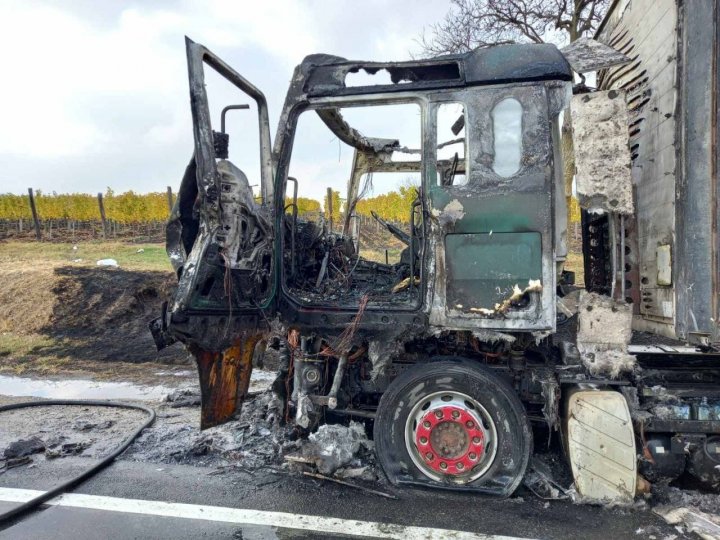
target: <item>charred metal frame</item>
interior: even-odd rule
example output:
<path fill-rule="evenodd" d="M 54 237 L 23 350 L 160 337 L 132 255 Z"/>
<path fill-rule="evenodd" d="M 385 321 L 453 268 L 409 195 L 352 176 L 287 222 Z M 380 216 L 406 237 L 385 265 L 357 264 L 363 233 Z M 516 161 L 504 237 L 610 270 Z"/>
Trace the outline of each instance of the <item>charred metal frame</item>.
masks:
<path fill-rule="evenodd" d="M 273 198 L 273 172 L 267 102 L 262 92 L 204 47 L 186 37 L 186 45 L 195 148 L 193 159 L 186 173 L 169 229 L 176 230 L 175 221 L 182 222 L 182 208 L 184 204 L 186 214 L 192 213 L 197 223 L 197 235 L 189 253 L 187 244 L 182 250 L 175 245 L 168 245 L 168 251 L 179 278 L 178 289 L 174 302 L 165 318 L 165 329 L 171 324 L 173 315 L 186 316 L 193 311 L 190 301 L 197 287 L 202 268 L 208 266 L 208 252 L 218 252 L 214 258 L 222 257 L 227 267 L 234 269 L 240 267 L 237 239 L 233 226 L 228 223 L 221 204 L 223 197 L 230 196 L 238 210 L 243 210 L 243 204 L 255 205 L 251 194 L 236 192 L 242 186 L 234 185 L 247 179 L 238 179 L 225 187 L 222 182 L 223 176 L 216 163 L 215 134 L 212 128 L 207 94 L 204 79 L 204 64 L 209 65 L 228 81 L 253 99 L 257 105 L 259 129 L 262 197 L 265 204 Z M 257 307 L 251 310 L 256 315 L 273 301 L 274 285 L 261 307 L 255 299 L 246 299 Z M 228 337 L 222 345 L 230 345 Z M 266 270 L 272 276 L 272 266 Z M 197 197 L 197 201 L 186 200 Z"/>
<path fill-rule="evenodd" d="M 323 113 L 341 108 L 406 104 L 414 104 L 419 106 L 421 113 L 422 140 L 426 139 L 425 131 L 426 103 L 422 95 L 406 93 L 366 95 L 328 98 L 309 98 L 306 102 L 302 102 L 283 114 L 289 119 L 283 131 L 292 141 L 300 114 L 315 110 L 323 119 Z M 280 287 L 283 292 L 280 302 L 280 312 L 291 324 L 300 324 L 305 315 L 310 318 L 307 322 L 308 327 L 330 329 L 333 325 L 342 328 L 347 324 L 348 316 L 353 316 L 357 310 L 357 305 L 346 306 L 332 305 L 304 304 L 296 300 L 287 288 L 283 269 L 279 268 L 279 278 Z M 348 126 L 351 136 L 345 137 L 348 144 L 359 146 L 358 153 L 370 153 L 376 146 L 379 151 L 376 155 L 384 152 L 386 148 L 392 148 L 392 140 L 366 138 Z M 286 145 L 279 156 L 276 193 L 285 193 L 287 175 L 292 149 L 290 145 Z M 393 309 L 394 322 L 408 322 L 415 326 L 417 317 L 416 313 L 421 305 L 420 298 L 415 305 Z M 373 312 L 384 312 L 379 317 L 381 322 L 388 319 L 386 306 L 379 306 L 368 305 L 363 318 L 363 325 L 377 326 L 370 321 L 374 320 Z M 424 148 L 420 168 L 421 177 L 425 178 L 428 159 L 426 148 Z M 280 261 L 285 248 L 284 241 L 281 235 L 277 244 L 276 259 Z M 396 163 L 401 170 L 417 170 L 417 163 Z M 281 230 L 284 212 L 279 212 L 276 218 L 276 229 Z M 380 167 L 370 165 L 362 170 L 366 172 L 378 171 Z M 318 307 L 325 310 L 318 321 L 314 316 Z M 421 263 L 421 288 L 425 278 Z M 357 181 L 359 178 L 350 178 L 350 182 Z M 282 198 L 277 196 L 279 204 Z"/>
<path fill-rule="evenodd" d="M 369 306 L 358 325 L 357 340 L 370 341 L 371 357 L 391 354 L 390 348 L 382 352 L 371 344 L 395 343 L 434 332 L 428 322 L 435 312 L 435 328 L 442 331 L 484 328 L 529 332 L 554 328 L 554 281 L 552 197 L 550 193 L 542 228 L 544 293 L 542 322 L 523 321 L 520 312 L 490 320 L 479 315 L 447 318 L 443 301 L 436 293 L 444 284 L 444 272 L 434 272 L 444 264 L 436 252 L 446 230 L 431 227 L 433 216 L 429 195 L 437 179 L 435 116 L 439 102 L 464 102 L 466 112 L 479 96 L 529 92 L 548 105 L 529 121 L 535 129 L 547 129 L 547 114 L 555 116 L 562 106 L 555 94 L 573 77 L 567 63 L 554 46 L 508 45 L 437 60 L 395 63 L 356 62 L 325 55 L 311 55 L 296 69 L 280 119 L 274 148 L 271 156 L 267 104 L 261 92 L 211 52 L 188 39 L 186 43 L 196 154 L 186 172 L 182 193 L 171 221 L 168 250 L 180 280 L 174 304 L 167 309 L 157 334 L 170 335 L 194 346 L 199 360 L 212 351 L 215 369 L 223 368 L 225 359 L 232 363 L 233 336 L 243 335 L 245 340 L 254 340 L 263 318 L 278 316 L 285 325 L 327 336 L 336 334 L 355 318 L 357 307 L 301 305 L 285 290 L 283 259 L 284 245 L 285 191 L 293 138 L 299 114 L 314 109 L 331 129 L 357 149 L 356 157 L 372 158 L 398 150 L 397 141 L 366 138 L 346 124 L 337 111 L 341 107 L 415 103 L 421 108 L 422 145 L 419 162 L 393 165 L 386 159 L 367 159 L 366 171 L 388 168 L 419 170 L 423 180 L 420 200 L 422 236 L 425 245 L 420 247 L 420 292 L 416 306 L 394 310 L 391 317 L 386 306 Z M 247 195 L 248 184 L 241 171 L 228 162 L 216 163 L 215 140 L 204 83 L 203 64 L 207 64 L 254 100 L 258 107 L 261 165 L 262 207 L 254 208 Z M 225 308 L 199 310 L 190 305 L 201 268 L 209 265 L 227 269 L 226 273 L 244 269 L 258 261 L 239 260 L 235 242 L 236 210 L 272 214 L 272 226 L 262 226 L 263 217 L 256 223 L 274 245 L 273 256 L 266 269 L 272 276 L 271 290 L 263 299 L 250 297 L 241 305 L 231 299 Z M 346 88 L 345 75 L 362 69 L 371 73 L 385 68 L 396 84 Z M 540 154 L 552 164 L 551 135 L 546 133 L 541 153 L 537 148 L 526 149 L 533 164 Z M 502 193 L 525 188 L 495 179 L 491 183 Z M 554 178 L 543 176 L 543 187 L 554 186 Z M 465 189 L 471 197 L 477 187 Z M 195 219 L 197 232 L 191 230 Z"/>
<path fill-rule="evenodd" d="M 273 190 L 272 184 L 273 170 L 271 155 L 271 141 L 267 101 L 263 93 L 208 49 L 186 37 L 186 43 L 191 102 L 195 140 L 195 153 L 198 166 L 198 183 L 204 196 L 208 198 L 208 192 L 214 186 L 219 190 L 217 169 L 213 150 L 214 146 L 207 93 L 205 83 L 203 64 L 207 64 L 228 81 L 254 100 L 258 109 L 262 197 L 264 202 L 272 200 Z M 216 200 L 211 193 L 208 202 L 216 205 Z"/>
<path fill-rule="evenodd" d="M 344 415 L 372 418 L 380 396 L 399 373 L 429 359 L 466 358 L 482 363 L 515 388 L 530 419 L 557 430 L 561 389 L 584 383 L 620 389 L 640 414 L 632 418 L 649 433 L 673 436 L 675 448 L 687 438 L 696 449 L 707 443 L 706 434 L 720 433 L 720 422 L 691 413 L 688 418 L 667 418 L 652 414 L 656 387 L 676 393 L 674 397 L 700 410 L 699 400 L 710 398 L 720 412 L 718 354 L 664 350 L 637 353 L 641 369 L 624 369 L 621 373 L 593 372 L 574 344 L 543 339 L 555 330 L 556 264 L 565 260 L 564 187 L 560 166 L 558 113 L 565 108 L 572 71 L 553 46 L 506 45 L 433 60 L 395 63 L 356 62 L 326 55 L 310 55 L 294 72 L 271 154 L 267 106 L 263 93 L 205 48 L 186 40 L 195 145 L 168 228 L 168 252 L 180 280 L 174 302 L 152 326 L 158 347 L 180 339 L 196 357 L 202 395 L 201 428 L 223 423 L 238 412 L 247 393 L 254 348 L 272 331 L 282 335 L 279 385 L 295 408 L 297 425 L 308 430 L 318 421 L 324 406 Z M 422 181 L 419 199 L 410 206 L 410 290 L 414 288 L 416 237 L 422 237 L 418 301 L 391 310 L 381 302 L 359 311 L 357 305 L 301 303 L 286 286 L 286 273 L 295 274 L 298 180 L 287 176 L 299 114 L 314 110 L 339 138 L 354 147 L 353 173 L 348 182 L 349 199 L 356 198 L 362 173 L 386 171 L 419 171 Z M 493 232 L 540 234 L 542 286 L 498 314 L 472 313 L 447 304 L 445 239 L 449 234 L 492 235 L 491 204 L 483 206 L 482 200 L 500 196 L 518 206 L 519 220 L 507 220 Z M 205 63 L 254 100 L 258 106 L 262 205 L 256 205 L 246 176 L 217 150 L 218 136 L 212 129 L 203 72 Z M 421 149 L 409 151 L 395 140 L 366 137 L 342 120 L 341 107 L 415 103 L 421 108 Z M 523 105 L 523 161 L 518 173 L 503 178 L 491 168 L 493 137 L 487 118 L 496 103 L 513 96 Z M 463 104 L 466 149 L 462 170 L 469 182 L 462 186 L 437 185 L 437 173 L 451 165 L 437 159 L 437 108 L 444 103 Z M 591 288 L 624 296 L 625 219 L 620 217 L 618 238 L 614 215 L 595 224 L 594 237 L 611 247 L 601 249 L 587 273 Z M 258 268 L 270 277 L 270 290 L 261 297 L 245 291 L 239 297 L 227 288 L 235 272 L 255 273 Z M 212 306 L 198 309 L 190 301 L 200 278 L 222 270 L 226 282 Z M 392 85 L 345 87 L 345 76 L 358 71 L 389 71 Z M 240 253 L 236 223 L 251 215 L 264 244 Z M 686 197 L 678 206 L 678 216 L 695 209 L 708 189 L 717 189 L 713 181 L 678 187 Z M 609 298 L 579 311 L 584 312 L 617 311 Z M 710 121 L 686 104 L 688 126 Z M 419 154 L 418 162 L 391 162 L 396 151 Z M 688 145 L 689 157 L 705 149 L 707 140 L 694 140 Z M 697 272 L 716 255 L 716 245 L 689 272 Z M 284 246 L 286 219 L 292 219 L 290 247 Z M 285 205 L 287 182 L 294 182 L 293 201 Z M 717 310 L 717 299 L 707 298 L 699 308 Z M 269 246 L 271 258 L 255 258 L 257 250 Z M 702 33 L 690 45 L 688 53 L 709 37 Z M 689 236 L 693 225 L 685 222 L 678 231 Z M 696 305 L 702 299 L 678 297 L 678 301 Z M 702 213 L 703 227 L 718 216 Z M 338 334 L 346 338 L 337 349 L 331 342 Z M 290 249 L 292 264 L 286 270 L 284 255 Z M 683 93 L 681 98 L 694 103 L 698 95 Z M 342 232 L 347 237 L 351 216 L 349 211 Z M 488 492 L 508 494 L 496 488 L 478 488 Z M 689 257 L 698 246 L 683 246 Z M 221 131 L 225 132 L 225 111 L 221 116 Z M 466 212 L 476 223 L 462 222 Z M 423 220 L 415 224 L 418 206 Z M 687 262 L 675 255 L 675 265 Z"/>
<path fill-rule="evenodd" d="M 419 170 L 422 178 L 423 238 L 428 239 L 443 232 L 429 231 L 430 215 L 428 192 L 434 187 L 436 175 L 436 150 L 435 115 L 438 104 L 446 102 L 459 102 L 465 103 L 473 95 L 470 90 L 445 89 L 433 92 L 431 97 L 419 92 L 413 93 L 405 92 L 368 94 L 366 89 L 356 97 L 348 95 L 350 88 L 340 97 L 331 97 L 298 99 L 293 107 L 283 112 L 282 118 L 286 119 L 279 130 L 288 140 L 292 140 L 299 115 L 308 110 L 315 110 L 323 117 L 329 112 L 343 107 L 414 103 L 421 105 L 423 124 L 421 162 L 385 162 L 373 163 L 369 158 L 365 167 L 356 167 L 354 173 L 384 170 Z M 420 288 L 426 290 L 424 313 L 412 314 L 412 326 L 417 326 L 419 314 L 426 318 L 434 309 L 437 325 L 445 329 L 483 328 L 507 330 L 550 330 L 554 328 L 554 287 L 548 286 L 542 296 L 544 315 L 540 324 L 527 323 L 518 312 L 502 319 L 490 319 L 475 315 L 460 315 L 451 322 L 444 314 L 438 315 L 439 311 L 445 311 L 445 305 L 430 309 L 433 292 L 437 290 L 439 282 L 426 286 L 427 265 L 434 256 L 426 246 L 423 251 Z M 336 305 L 308 307 L 292 300 L 288 291 L 284 290 L 279 307 L 281 314 L 291 324 L 325 329 L 346 324 L 348 315 L 354 314 L 354 308 L 344 309 Z M 555 226 L 552 209 L 557 180 L 553 174 L 542 182 L 550 187 L 545 229 L 543 233 L 543 283 L 554 284 L 555 267 L 552 244 Z M 342 129 L 348 134 L 345 139 L 356 146 L 356 160 L 363 156 L 392 154 L 393 141 L 365 138 L 348 126 L 334 116 L 333 121 L 336 134 Z M 278 163 L 276 193 L 285 193 L 285 185 L 282 180 L 287 173 L 291 150 L 288 145 L 283 146 L 276 140 L 276 156 Z M 492 90 L 511 94 L 544 87 L 543 83 L 518 83 L 513 85 L 485 86 L 479 92 Z M 550 84 L 547 88 L 548 114 L 557 116 L 562 107 L 554 104 L 559 101 L 549 93 L 565 91 Z M 373 311 L 388 311 L 384 306 L 368 306 L 362 324 L 379 329 L 373 322 Z M 356 194 L 360 174 L 353 174 L 349 187 L 349 198 Z M 394 320 L 402 326 L 406 318 L 401 310 L 395 311 Z M 549 132 L 544 142 L 547 146 L 543 155 L 552 155 L 549 149 L 553 141 Z M 505 181 L 509 193 L 519 188 L 509 179 Z M 275 259 L 279 260 L 285 247 L 279 244 Z M 280 229 L 283 212 L 278 212 L 276 227 Z M 279 269 L 281 287 L 285 287 L 283 270 Z M 324 312 L 317 317 L 317 307 L 322 307 Z M 464 191 L 472 193 L 473 187 L 463 187 Z M 346 229 L 351 216 L 347 216 Z M 380 153 L 371 154 L 375 148 Z"/>
<path fill-rule="evenodd" d="M 221 112 L 221 133 L 226 133 L 226 117 L 227 113 L 231 110 L 246 110 L 250 108 L 248 104 L 239 104 L 235 105 L 229 105 L 223 108 Z"/>

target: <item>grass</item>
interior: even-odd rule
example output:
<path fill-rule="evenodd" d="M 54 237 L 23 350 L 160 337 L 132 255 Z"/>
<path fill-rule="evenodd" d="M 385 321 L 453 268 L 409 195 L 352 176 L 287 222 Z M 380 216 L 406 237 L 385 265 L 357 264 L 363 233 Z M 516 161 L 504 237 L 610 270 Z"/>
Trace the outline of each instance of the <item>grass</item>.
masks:
<path fill-rule="evenodd" d="M 360 252 L 362 257 L 368 260 L 381 263 L 385 263 L 385 249 L 374 249 L 366 248 L 361 245 Z M 399 262 L 402 249 L 392 248 L 387 249 L 388 255 L 388 261 L 390 265 Z"/>
<path fill-rule="evenodd" d="M 19 358 L 12 362 L 0 364 L 0 374 L 14 376 L 30 376 L 32 375 L 43 376 L 64 375 L 78 371 L 78 361 L 70 358 L 62 358 L 55 356 L 30 356 Z"/>
<path fill-rule="evenodd" d="M 0 334 L 0 358 L 5 357 L 18 357 L 27 355 L 38 352 L 45 347 L 51 346 L 55 341 L 51 338 L 37 334 L 19 334 L 8 332 L 4 332 Z"/>
<path fill-rule="evenodd" d="M 75 341 L 69 337 L 46 335 L 45 328 L 47 321 L 52 321 L 47 311 L 52 311 L 58 292 L 54 290 L 55 270 L 61 266 L 94 268 L 98 259 L 111 258 L 117 260 L 121 269 L 137 272 L 150 272 L 157 271 L 170 274 L 172 269 L 163 244 L 158 243 L 128 244 L 120 242 L 82 241 L 72 243 L 0 241 L 0 309 L 0 325 L 0 374 L 30 376 L 75 376 L 79 378 L 124 379 L 157 384 L 154 370 L 143 364 L 136 365 L 125 362 L 101 362 L 93 359 L 90 352 L 80 358 L 72 352 Z M 16 324 L 11 322 L 12 311 L 8 311 L 8 304 L 26 316 L 30 322 L 43 318 L 38 324 Z M 175 366 L 163 366 L 163 371 L 175 371 Z M 147 358 L 152 358 L 154 354 L 151 350 Z"/>
<path fill-rule="evenodd" d="M 44 349 L 55 344 L 55 340 L 50 337 L 38 334 L 18 334 L 10 332 L 2 332 L 0 336 L 0 374 L 21 375 L 29 373 L 52 374 L 60 372 L 67 368 L 72 361 L 67 358 L 60 358 L 52 354 L 44 354 Z"/>
<path fill-rule="evenodd" d="M 120 242 L 91 241 L 71 243 L 19 242 L 10 241 L 0 243 L 0 264 L 24 262 L 32 263 L 43 262 L 51 262 L 75 264 L 83 266 L 95 266 L 98 260 L 108 258 L 115 259 L 121 268 L 136 270 L 149 270 L 168 271 L 172 270 L 170 263 L 163 244 L 127 244 Z"/>
<path fill-rule="evenodd" d="M 90 378 L 96 380 L 128 380 L 141 384 L 164 384 L 166 378 L 174 382 L 173 372 L 186 371 L 193 368 L 186 365 L 166 365 L 151 367 L 145 363 L 111 362 L 101 362 L 53 353 L 46 349 L 65 341 L 38 334 L 17 334 L 9 332 L 0 332 L 0 375 L 15 376 L 56 377 L 76 377 L 80 379 Z M 167 375 L 166 377 L 155 371 L 159 369 Z"/>

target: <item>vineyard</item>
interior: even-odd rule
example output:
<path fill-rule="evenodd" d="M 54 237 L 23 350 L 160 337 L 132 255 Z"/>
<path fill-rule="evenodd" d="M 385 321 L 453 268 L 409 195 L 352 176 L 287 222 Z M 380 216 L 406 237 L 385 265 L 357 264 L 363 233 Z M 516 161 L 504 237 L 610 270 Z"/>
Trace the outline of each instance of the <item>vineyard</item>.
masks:
<path fill-rule="evenodd" d="M 111 189 L 103 195 L 103 203 L 107 219 L 123 224 L 161 222 L 166 220 L 169 212 L 167 193 L 156 193 L 138 194 L 130 191 L 116 195 Z M 73 220 L 83 222 L 100 220 L 98 201 L 97 196 L 86 194 L 47 194 L 35 191 L 34 197 L 37 210 L 41 220 Z M 22 219 L 31 221 L 32 215 L 27 195 L 1 194 L 0 199 L 0 219 L 16 221 Z"/>
<path fill-rule="evenodd" d="M 88 194 L 47 194 L 39 191 L 32 194 L 38 220 L 38 236 L 48 240 L 77 240 L 108 237 L 138 241 L 162 241 L 164 237 L 164 226 L 169 214 L 171 193 L 156 193 L 138 194 L 131 191 L 117 194 L 109 188 L 106 193 L 95 196 Z M 1 194 L 0 199 L 0 238 L 25 238 L 36 234 L 29 195 Z"/>
<path fill-rule="evenodd" d="M 48 194 L 38 191 L 33 194 L 40 230 L 41 238 L 48 240 L 76 240 L 92 238 L 104 238 L 125 239 L 143 242 L 164 240 L 164 225 L 168 218 L 173 194 L 160 192 L 141 194 L 130 191 L 118 194 L 109 189 L 104 194 L 97 196 L 86 194 Z M 0 194 L 0 238 L 15 238 L 30 237 L 35 234 L 33 217 L 29 195 Z M 355 211 L 366 220 L 371 220 L 371 212 L 375 211 L 389 221 L 400 223 L 408 223 L 410 202 L 416 196 L 414 189 L 401 187 L 398 191 L 359 201 Z M 322 204 L 317 200 L 301 197 L 297 199 L 298 216 L 316 219 L 328 205 L 325 199 Z M 335 223 L 340 223 L 344 207 L 339 191 L 332 191 L 332 202 Z M 286 199 L 286 206 L 293 201 Z"/>
<path fill-rule="evenodd" d="M 105 194 L 95 196 L 88 194 L 48 194 L 36 191 L 33 195 L 38 221 L 39 236 L 47 240 L 76 240 L 94 238 L 111 238 L 142 242 L 164 241 L 164 229 L 173 199 L 172 191 L 141 194 L 130 191 L 117 194 L 109 188 Z M 407 225 L 412 201 L 418 196 L 414 187 L 400 187 L 399 190 L 360 200 L 354 209 L 364 225 L 372 222 L 371 213 L 375 212 L 389 222 Z M 17 238 L 30 237 L 36 233 L 29 195 L 0 194 L 0 238 Z M 312 219 L 321 214 L 328 205 L 327 195 L 322 205 L 318 200 L 300 197 L 297 201 L 298 216 Z M 338 191 L 332 191 L 333 222 L 341 223 L 345 203 Z M 569 222 L 579 223 L 579 209 L 576 198 L 569 197 Z M 291 204 L 292 200 L 286 198 L 286 207 Z"/>

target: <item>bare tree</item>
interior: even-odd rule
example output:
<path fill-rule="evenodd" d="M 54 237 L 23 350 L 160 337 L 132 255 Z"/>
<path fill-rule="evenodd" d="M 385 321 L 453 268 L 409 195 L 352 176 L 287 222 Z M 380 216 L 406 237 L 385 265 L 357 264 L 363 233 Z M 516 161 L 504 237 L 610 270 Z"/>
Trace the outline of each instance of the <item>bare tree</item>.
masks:
<path fill-rule="evenodd" d="M 441 54 L 464 52 L 479 47 L 505 43 L 536 43 L 551 42 L 562 46 L 592 32 L 597 28 L 608 7 L 610 0 L 451 0 L 451 9 L 442 21 L 430 27 L 430 36 L 423 34 L 419 41 L 425 55 L 434 56 Z"/>

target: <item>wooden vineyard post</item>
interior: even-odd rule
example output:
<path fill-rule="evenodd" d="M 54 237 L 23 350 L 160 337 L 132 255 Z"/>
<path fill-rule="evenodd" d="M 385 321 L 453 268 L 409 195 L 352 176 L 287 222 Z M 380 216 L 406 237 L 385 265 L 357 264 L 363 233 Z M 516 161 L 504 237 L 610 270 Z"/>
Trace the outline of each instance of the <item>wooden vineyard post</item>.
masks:
<path fill-rule="evenodd" d="M 98 193 L 98 202 L 101 219 L 102 223 L 103 239 L 105 239 L 107 231 L 106 224 L 106 218 L 104 206 L 102 193 Z"/>
<path fill-rule="evenodd" d="M 173 204 L 173 200 L 172 187 L 168 185 L 167 190 L 167 198 L 169 211 L 170 213 L 172 212 Z"/>
<path fill-rule="evenodd" d="M 41 232 L 39 220 L 36 208 L 34 196 L 32 188 L 28 188 L 28 193 L 30 206 L 34 223 L 34 225 L 37 241 L 41 240 Z"/>
<path fill-rule="evenodd" d="M 326 212 L 329 225 L 329 232 L 332 233 L 333 227 L 333 207 L 332 202 L 333 192 L 331 187 L 327 187 L 327 205 Z"/>

